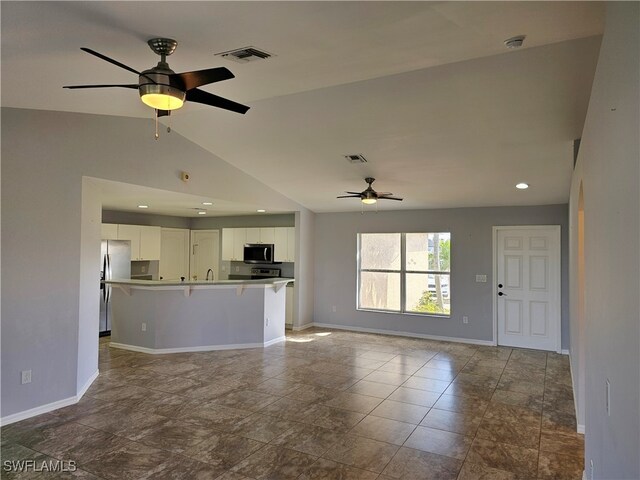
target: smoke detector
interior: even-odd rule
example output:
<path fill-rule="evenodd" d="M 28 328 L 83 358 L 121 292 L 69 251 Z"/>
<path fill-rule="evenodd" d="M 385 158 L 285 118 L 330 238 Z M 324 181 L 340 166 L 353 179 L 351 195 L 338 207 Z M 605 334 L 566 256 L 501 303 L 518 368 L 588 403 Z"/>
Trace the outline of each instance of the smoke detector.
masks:
<path fill-rule="evenodd" d="M 257 60 L 267 59 L 275 55 L 252 46 L 245 47 L 224 52 L 217 53 L 214 55 L 239 63 L 245 63 Z"/>
<path fill-rule="evenodd" d="M 365 157 L 361 154 L 348 154 L 343 156 L 345 157 L 345 158 L 349 163 L 354 164 L 363 163 L 367 163 L 367 161 Z"/>
<path fill-rule="evenodd" d="M 507 48 L 512 49 L 518 48 L 522 46 L 524 41 L 526 37 L 525 35 L 520 35 L 508 39 L 504 41 L 504 45 L 505 44 Z"/>

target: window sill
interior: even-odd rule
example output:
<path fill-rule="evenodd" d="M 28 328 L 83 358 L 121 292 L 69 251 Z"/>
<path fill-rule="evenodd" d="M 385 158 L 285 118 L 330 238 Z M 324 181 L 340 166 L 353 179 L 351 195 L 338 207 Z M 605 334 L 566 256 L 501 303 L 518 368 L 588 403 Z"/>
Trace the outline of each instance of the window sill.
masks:
<path fill-rule="evenodd" d="M 424 313 L 414 312 L 407 312 L 387 310 L 370 309 L 362 308 L 356 308 L 357 311 L 369 312 L 389 314 L 400 315 L 416 316 L 423 317 L 428 317 L 441 318 L 446 319 L 451 318 L 451 314 Z"/>

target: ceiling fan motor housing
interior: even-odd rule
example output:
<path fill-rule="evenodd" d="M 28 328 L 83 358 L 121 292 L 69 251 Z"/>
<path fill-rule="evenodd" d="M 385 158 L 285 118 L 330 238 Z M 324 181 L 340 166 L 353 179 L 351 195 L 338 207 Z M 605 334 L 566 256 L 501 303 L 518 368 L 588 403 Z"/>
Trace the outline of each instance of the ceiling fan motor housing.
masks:
<path fill-rule="evenodd" d="M 186 96 L 186 89 L 179 76 L 172 76 L 175 72 L 169 68 L 165 62 L 159 62 L 157 66 L 149 70 L 143 71 L 139 78 L 139 93 L 143 102 L 152 107 L 163 110 L 172 110 L 181 107 L 185 100 Z M 155 100 L 159 100 L 158 104 Z"/>

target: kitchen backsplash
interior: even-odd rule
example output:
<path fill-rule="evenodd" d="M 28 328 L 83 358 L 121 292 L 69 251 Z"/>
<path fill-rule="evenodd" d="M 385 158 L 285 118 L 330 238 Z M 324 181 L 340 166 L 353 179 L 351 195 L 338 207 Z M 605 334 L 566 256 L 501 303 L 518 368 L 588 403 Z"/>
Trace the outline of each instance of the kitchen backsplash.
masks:
<path fill-rule="evenodd" d="M 159 260 L 151 260 L 149 261 L 131 261 L 131 278 L 140 278 L 141 275 L 151 275 L 151 280 L 159 280 Z"/>
<path fill-rule="evenodd" d="M 228 274 L 239 275 L 251 275 L 251 268 L 258 268 L 281 269 L 281 277 L 294 278 L 294 268 L 295 264 L 291 262 L 286 262 L 279 264 L 245 264 L 244 262 L 232 261 L 222 261 L 220 264 L 220 274 L 221 279 L 228 279 Z"/>

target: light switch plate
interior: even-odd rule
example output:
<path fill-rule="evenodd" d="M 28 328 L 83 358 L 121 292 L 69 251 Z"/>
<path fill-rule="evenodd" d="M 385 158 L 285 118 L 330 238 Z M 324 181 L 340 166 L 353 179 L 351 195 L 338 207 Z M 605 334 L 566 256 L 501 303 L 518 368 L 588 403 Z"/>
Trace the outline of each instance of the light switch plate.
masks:
<path fill-rule="evenodd" d="M 486 283 L 487 281 L 487 275 L 476 275 L 476 282 L 479 283 Z"/>

